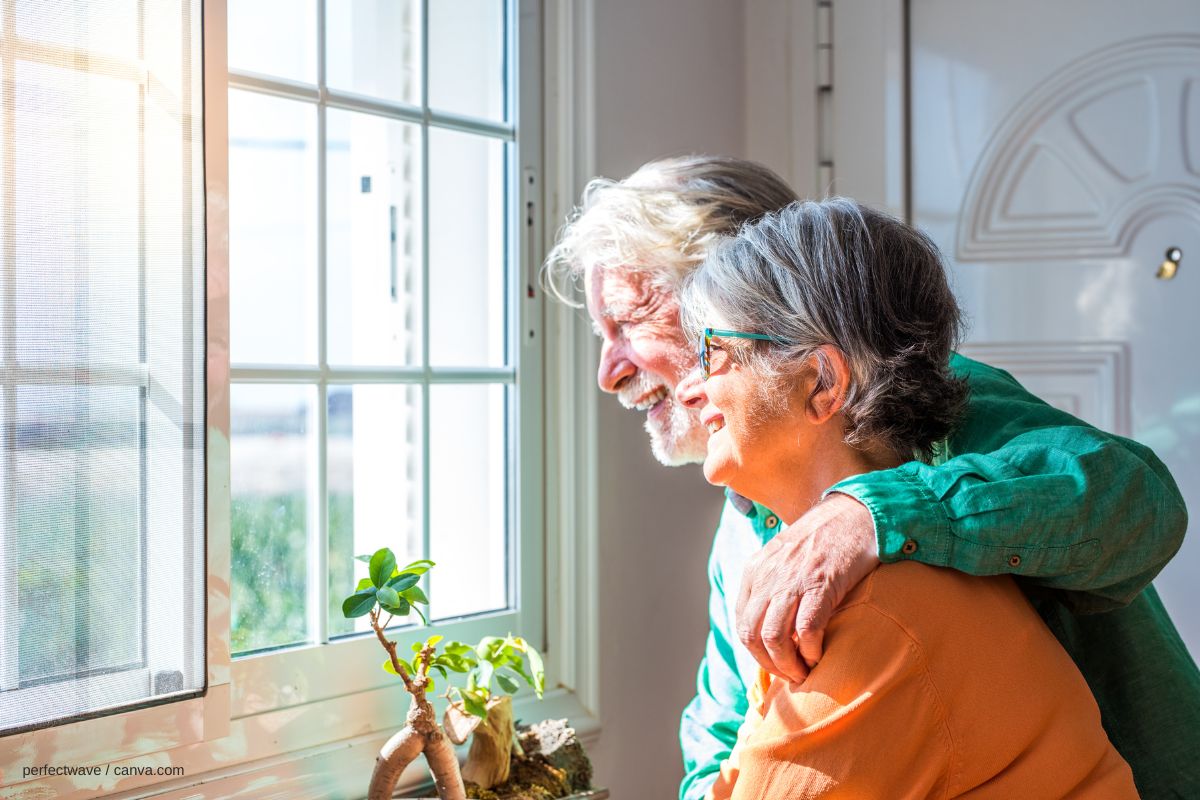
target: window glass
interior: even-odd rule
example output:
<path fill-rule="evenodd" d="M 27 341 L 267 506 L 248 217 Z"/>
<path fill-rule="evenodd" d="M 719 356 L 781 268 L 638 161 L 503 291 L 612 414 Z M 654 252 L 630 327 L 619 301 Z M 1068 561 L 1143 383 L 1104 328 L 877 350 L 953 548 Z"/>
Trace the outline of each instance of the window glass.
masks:
<path fill-rule="evenodd" d="M 227 38 L 229 70 L 243 71 L 308 83 L 316 83 L 317 0 L 232 0 L 227 7 Z M 332 0 L 331 5 L 356 5 L 358 0 Z"/>
<path fill-rule="evenodd" d="M 500 366 L 505 361 L 506 276 L 506 191 L 505 146 L 503 142 L 471 134 L 435 129 L 430 132 L 430 325 L 430 361 L 437 366 Z"/>
<path fill-rule="evenodd" d="M 415 0 L 357 0 L 328 3 L 326 7 L 326 61 L 328 88 L 348 91 L 377 98 L 411 104 L 420 104 L 420 3 Z"/>
<path fill-rule="evenodd" d="M 231 392 L 231 560 L 236 564 L 231 591 L 231 635 L 233 651 L 242 652 L 309 641 L 306 599 L 308 572 L 308 535 L 317 516 L 313 489 L 316 452 L 314 416 L 315 392 L 311 386 L 277 385 L 235 385 Z"/>
<path fill-rule="evenodd" d="M 229 93 L 230 298 L 231 358 L 234 362 L 276 364 L 314 364 L 317 357 L 317 113 L 313 105 L 234 90 Z M 263 308 L 272 308 L 270 324 L 264 324 Z"/>
<path fill-rule="evenodd" d="M 503 0 L 435 0 L 429 3 L 429 105 L 436 110 L 496 121 L 504 121 L 506 101 L 505 86 L 505 5 Z"/>
<path fill-rule="evenodd" d="M 367 114 L 330 109 L 327 113 L 327 268 L 328 358 L 331 364 L 407 366 L 420 363 L 422 325 L 421 126 Z"/>
<path fill-rule="evenodd" d="M 506 387 L 495 385 L 439 385 L 431 388 L 430 443 L 430 496 L 431 558 L 439 565 L 431 574 L 431 611 L 439 620 L 507 606 L 507 553 Z"/>

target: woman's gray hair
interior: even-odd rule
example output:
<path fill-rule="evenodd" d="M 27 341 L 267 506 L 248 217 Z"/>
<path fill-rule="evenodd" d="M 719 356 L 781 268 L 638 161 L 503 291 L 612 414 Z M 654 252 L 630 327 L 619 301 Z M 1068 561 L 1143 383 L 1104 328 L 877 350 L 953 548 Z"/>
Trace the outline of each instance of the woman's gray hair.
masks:
<path fill-rule="evenodd" d="M 795 203 L 743 227 L 737 235 L 717 245 L 682 288 L 682 323 L 694 339 L 708 326 L 770 335 L 772 342 L 728 338 L 721 343 L 738 362 L 757 372 L 769 386 L 783 389 L 816 354 L 819 389 L 832 383 L 832 369 L 817 348 L 831 344 L 844 354 L 851 370 L 851 383 L 842 408 L 847 423 L 846 442 L 854 446 L 881 445 L 904 458 L 932 459 L 937 443 L 947 436 L 965 405 L 967 386 L 949 372 L 949 357 L 960 336 L 961 315 L 935 244 L 925 234 L 894 218 L 844 197 L 816 202 Z"/>
<path fill-rule="evenodd" d="M 590 269 L 615 267 L 648 273 L 653 286 L 674 294 L 684 277 L 701 263 L 709 247 L 719 239 L 734 234 L 742 224 L 799 199 L 795 193 L 778 175 L 758 163 L 729 157 L 694 155 L 650 161 L 620 182 L 598 177 L 588 183 L 578 206 L 560 232 L 543 268 L 542 283 L 550 294 L 574 306 L 580 280 Z"/>

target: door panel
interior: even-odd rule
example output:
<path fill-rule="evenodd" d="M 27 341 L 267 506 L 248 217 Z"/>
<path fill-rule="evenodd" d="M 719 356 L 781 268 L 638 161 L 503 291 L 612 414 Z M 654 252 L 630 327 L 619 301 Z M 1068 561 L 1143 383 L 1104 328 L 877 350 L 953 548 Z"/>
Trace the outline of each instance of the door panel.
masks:
<path fill-rule="evenodd" d="M 970 324 L 966 352 L 1008 369 L 1037 393 L 1095 424 L 1149 444 L 1170 467 L 1193 513 L 1200 509 L 1200 348 L 1195 323 L 1200 300 L 1200 8 L 1194 1 L 1115 2 L 1111 1 L 964 3 L 953 0 L 915 0 L 911 3 L 912 217 L 941 245 Z M 1193 655 L 1200 655 L 1200 541 L 1192 536 L 1156 583 Z M 1176 247 L 1183 254 L 1173 268 L 1163 263 Z"/>

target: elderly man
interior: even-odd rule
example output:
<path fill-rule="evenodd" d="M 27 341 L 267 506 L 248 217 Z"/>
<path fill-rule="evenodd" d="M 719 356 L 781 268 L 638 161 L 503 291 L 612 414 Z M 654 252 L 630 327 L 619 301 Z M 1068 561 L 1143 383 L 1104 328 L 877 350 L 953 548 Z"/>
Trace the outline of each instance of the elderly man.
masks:
<path fill-rule="evenodd" d="M 933 464 L 918 461 L 844 480 L 784 532 L 773 511 L 730 493 L 713 543 L 710 565 L 710 634 L 698 678 L 698 694 L 682 714 L 681 737 L 686 774 L 679 793 L 682 800 L 704 797 L 735 742 L 759 665 L 779 676 L 801 681 L 820 658 L 824 626 L 843 597 L 880 563 L 907 559 L 978 575 L 1011 573 L 1083 674 L 1096 697 L 1107 734 L 1131 767 L 1143 797 L 1200 797 L 1200 676 L 1149 582 L 1179 548 L 1187 521 L 1182 499 L 1168 471 L 1147 447 L 1097 430 L 1027 394 L 1007 373 L 955 356 L 950 367 L 970 384 L 970 400 L 964 418 Z M 565 300 L 570 282 L 582 282 L 588 310 L 602 342 L 599 385 L 630 409 L 643 413 L 653 452 L 666 466 L 703 462 L 708 434 L 694 413 L 676 400 L 674 390 L 696 363 L 695 344 L 685 340 L 680 325 L 677 291 L 683 277 L 703 261 L 708 246 L 747 222 L 798 199 L 780 178 L 760 165 L 730 158 L 690 157 L 651 162 L 621 182 L 594 179 L 547 261 L 547 282 Z"/>

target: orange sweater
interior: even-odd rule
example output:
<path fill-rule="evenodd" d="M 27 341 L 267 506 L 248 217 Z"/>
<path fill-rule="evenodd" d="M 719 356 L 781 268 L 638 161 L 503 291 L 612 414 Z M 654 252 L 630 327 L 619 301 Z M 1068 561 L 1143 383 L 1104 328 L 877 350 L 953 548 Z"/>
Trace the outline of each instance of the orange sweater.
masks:
<path fill-rule="evenodd" d="M 731 757 L 724 763 L 709 797 L 762 800 L 769 798 L 950 798 L 1137 798 L 1130 770 L 1106 738 L 1097 706 L 1081 674 L 1009 577 L 980 578 L 910 562 L 881 566 L 848 596 L 829 624 L 823 659 L 801 685 L 762 674 L 750 694 L 750 709 Z"/>

